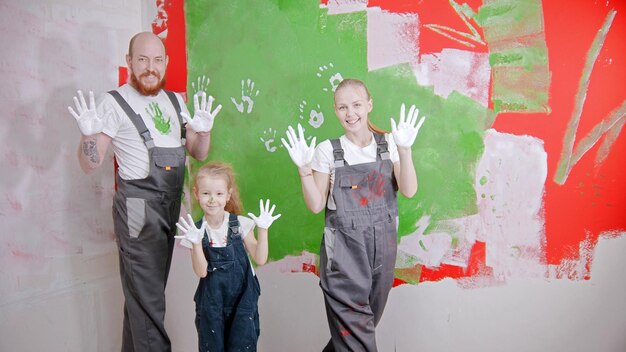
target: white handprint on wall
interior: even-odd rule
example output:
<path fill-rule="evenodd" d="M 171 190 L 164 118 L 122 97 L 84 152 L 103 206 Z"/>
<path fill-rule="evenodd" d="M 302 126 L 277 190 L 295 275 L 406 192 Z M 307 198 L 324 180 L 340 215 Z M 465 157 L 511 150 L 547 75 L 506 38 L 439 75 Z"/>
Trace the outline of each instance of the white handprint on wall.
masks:
<path fill-rule="evenodd" d="M 330 86 L 331 91 L 334 92 L 339 84 L 343 79 L 342 75 L 338 72 L 332 74 L 328 79 Z M 327 65 L 323 65 L 318 68 L 318 71 L 317 76 L 321 79 L 323 75 L 325 76 L 330 72 L 324 72 L 330 70 L 334 71 L 334 66 L 331 62 Z M 329 91 L 327 87 L 323 88 L 324 91 Z"/>
<path fill-rule="evenodd" d="M 245 80 L 241 80 L 241 101 L 239 104 L 234 97 L 231 97 L 231 100 L 239 112 L 244 113 L 251 113 L 254 104 L 253 97 L 258 96 L 259 90 L 254 88 L 254 83 L 251 79 L 247 79 L 247 84 Z M 247 109 L 244 108 L 244 106 L 247 102 Z"/>
<path fill-rule="evenodd" d="M 308 122 L 313 128 L 318 128 L 322 125 L 324 121 L 324 117 L 323 113 L 319 104 L 315 104 L 317 109 L 311 109 L 309 113 L 309 118 Z M 307 103 L 304 99 L 299 105 L 300 116 L 299 114 L 300 119 L 304 119 L 305 114 L 305 110 Z"/>
<path fill-rule="evenodd" d="M 192 96 L 202 91 L 206 93 L 208 96 L 208 86 L 210 82 L 210 78 L 205 75 L 201 75 L 203 76 L 198 76 L 196 82 L 191 82 L 192 88 Z"/>
<path fill-rule="evenodd" d="M 278 147 L 274 146 L 275 141 L 276 131 L 271 128 L 269 128 L 269 129 L 263 132 L 263 136 L 259 138 L 263 143 L 267 151 L 272 153 L 276 151 Z M 279 147 L 283 147 L 280 144 Z"/>

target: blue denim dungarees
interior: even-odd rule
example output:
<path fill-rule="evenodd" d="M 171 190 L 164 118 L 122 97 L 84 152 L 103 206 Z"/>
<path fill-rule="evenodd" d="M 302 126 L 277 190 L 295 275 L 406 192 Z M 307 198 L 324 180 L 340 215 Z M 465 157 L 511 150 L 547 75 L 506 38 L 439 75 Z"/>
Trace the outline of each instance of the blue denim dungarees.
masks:
<path fill-rule="evenodd" d="M 173 252 L 176 223 L 180 213 L 182 189 L 184 181 L 185 168 L 184 129 L 180 112 L 180 106 L 173 92 L 166 92 L 176 111 L 181 127 L 182 146 L 172 148 L 156 147 L 148 129 L 140 116 L 136 114 L 117 91 L 109 92 L 123 109 L 137 129 L 148 150 L 150 163 L 148 176 L 144 179 L 124 180 L 117 174 L 116 180 L 117 188 L 113 201 L 114 229 L 118 244 L 120 272 L 125 301 L 123 331 L 122 352 L 171 351 L 171 344 L 164 327 L 165 305 L 165 288 L 168 276 Z"/>
<path fill-rule="evenodd" d="M 386 141 L 383 135 L 374 133 L 374 137 L 377 144 L 377 158 L 375 162 L 352 165 L 348 165 L 343 158 L 344 152 L 338 139 L 332 140 L 335 171 L 333 194 L 337 210 L 325 209 L 325 226 L 320 253 L 320 285 L 323 291 L 328 321 L 332 338 L 323 351 L 377 351 L 375 336 L 375 327 L 381 318 L 388 296 L 393 284 L 397 245 L 397 184 L 395 179 Z"/>
<path fill-rule="evenodd" d="M 229 352 L 246 351 L 255 352 L 260 331 L 259 326 L 258 301 L 260 294 L 260 287 L 257 277 L 253 274 L 251 264 L 244 246 L 240 231 L 240 225 L 236 214 L 230 214 L 226 247 L 211 247 L 206 231 L 202 240 L 203 252 L 208 261 L 207 276 L 200 279 L 194 298 L 196 305 L 196 325 L 198 332 L 200 352 Z M 202 224 L 202 220 L 195 225 L 199 228 Z"/>

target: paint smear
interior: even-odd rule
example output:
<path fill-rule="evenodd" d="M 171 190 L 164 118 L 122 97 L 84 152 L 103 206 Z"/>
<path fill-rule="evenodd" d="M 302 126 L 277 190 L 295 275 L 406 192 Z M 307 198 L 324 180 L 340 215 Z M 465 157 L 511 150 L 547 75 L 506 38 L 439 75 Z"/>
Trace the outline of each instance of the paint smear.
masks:
<path fill-rule="evenodd" d="M 434 86 L 434 93 L 443 97 L 448 97 L 451 92 L 456 91 L 466 96 L 471 98 L 486 108 L 489 102 L 489 88 L 491 77 L 491 68 L 489 64 L 489 55 L 485 53 L 481 53 L 466 51 L 455 49 L 445 49 L 441 52 L 436 54 L 421 55 L 420 60 L 420 64 L 416 66 L 415 73 L 418 83 L 423 86 Z"/>
<path fill-rule="evenodd" d="M 484 35 L 490 51 L 490 59 L 493 75 L 492 100 L 495 112 L 549 112 L 548 97 L 551 76 L 548 66 L 548 53 L 545 40 L 542 5 L 541 0 L 518 1 L 514 0 L 485 0 L 475 18 L 476 22 L 482 26 Z"/>
<path fill-rule="evenodd" d="M 373 70 L 398 64 L 405 63 L 418 63 L 419 48 L 418 44 L 419 34 L 419 21 L 417 15 L 413 14 L 399 14 L 383 11 L 379 8 L 368 8 L 367 13 L 367 55 L 368 69 Z"/>

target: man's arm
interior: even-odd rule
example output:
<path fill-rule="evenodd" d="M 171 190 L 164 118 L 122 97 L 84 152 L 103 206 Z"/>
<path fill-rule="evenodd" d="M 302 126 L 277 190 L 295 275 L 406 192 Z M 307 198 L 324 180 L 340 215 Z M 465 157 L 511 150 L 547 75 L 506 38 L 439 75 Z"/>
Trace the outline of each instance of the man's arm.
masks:
<path fill-rule="evenodd" d="M 188 125 L 187 129 L 186 138 L 186 148 L 190 155 L 194 158 L 201 161 L 206 159 L 210 148 L 211 132 L 197 132 L 192 129 Z"/>
<path fill-rule="evenodd" d="M 100 133 L 88 136 L 82 135 L 78 148 L 77 155 L 81 169 L 87 174 L 91 174 L 98 168 L 101 166 L 105 155 L 112 140 L 109 136 L 103 133 Z"/>

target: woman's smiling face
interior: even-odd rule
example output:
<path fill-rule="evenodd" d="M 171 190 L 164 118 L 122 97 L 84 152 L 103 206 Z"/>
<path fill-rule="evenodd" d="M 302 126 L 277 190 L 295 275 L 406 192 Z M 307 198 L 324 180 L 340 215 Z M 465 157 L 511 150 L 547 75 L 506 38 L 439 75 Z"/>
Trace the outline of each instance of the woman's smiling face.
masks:
<path fill-rule="evenodd" d="M 338 89 L 335 93 L 335 112 L 342 126 L 346 132 L 355 133 L 363 129 L 368 130 L 368 114 L 372 109 L 372 102 L 364 88 L 356 85 L 348 85 Z"/>

